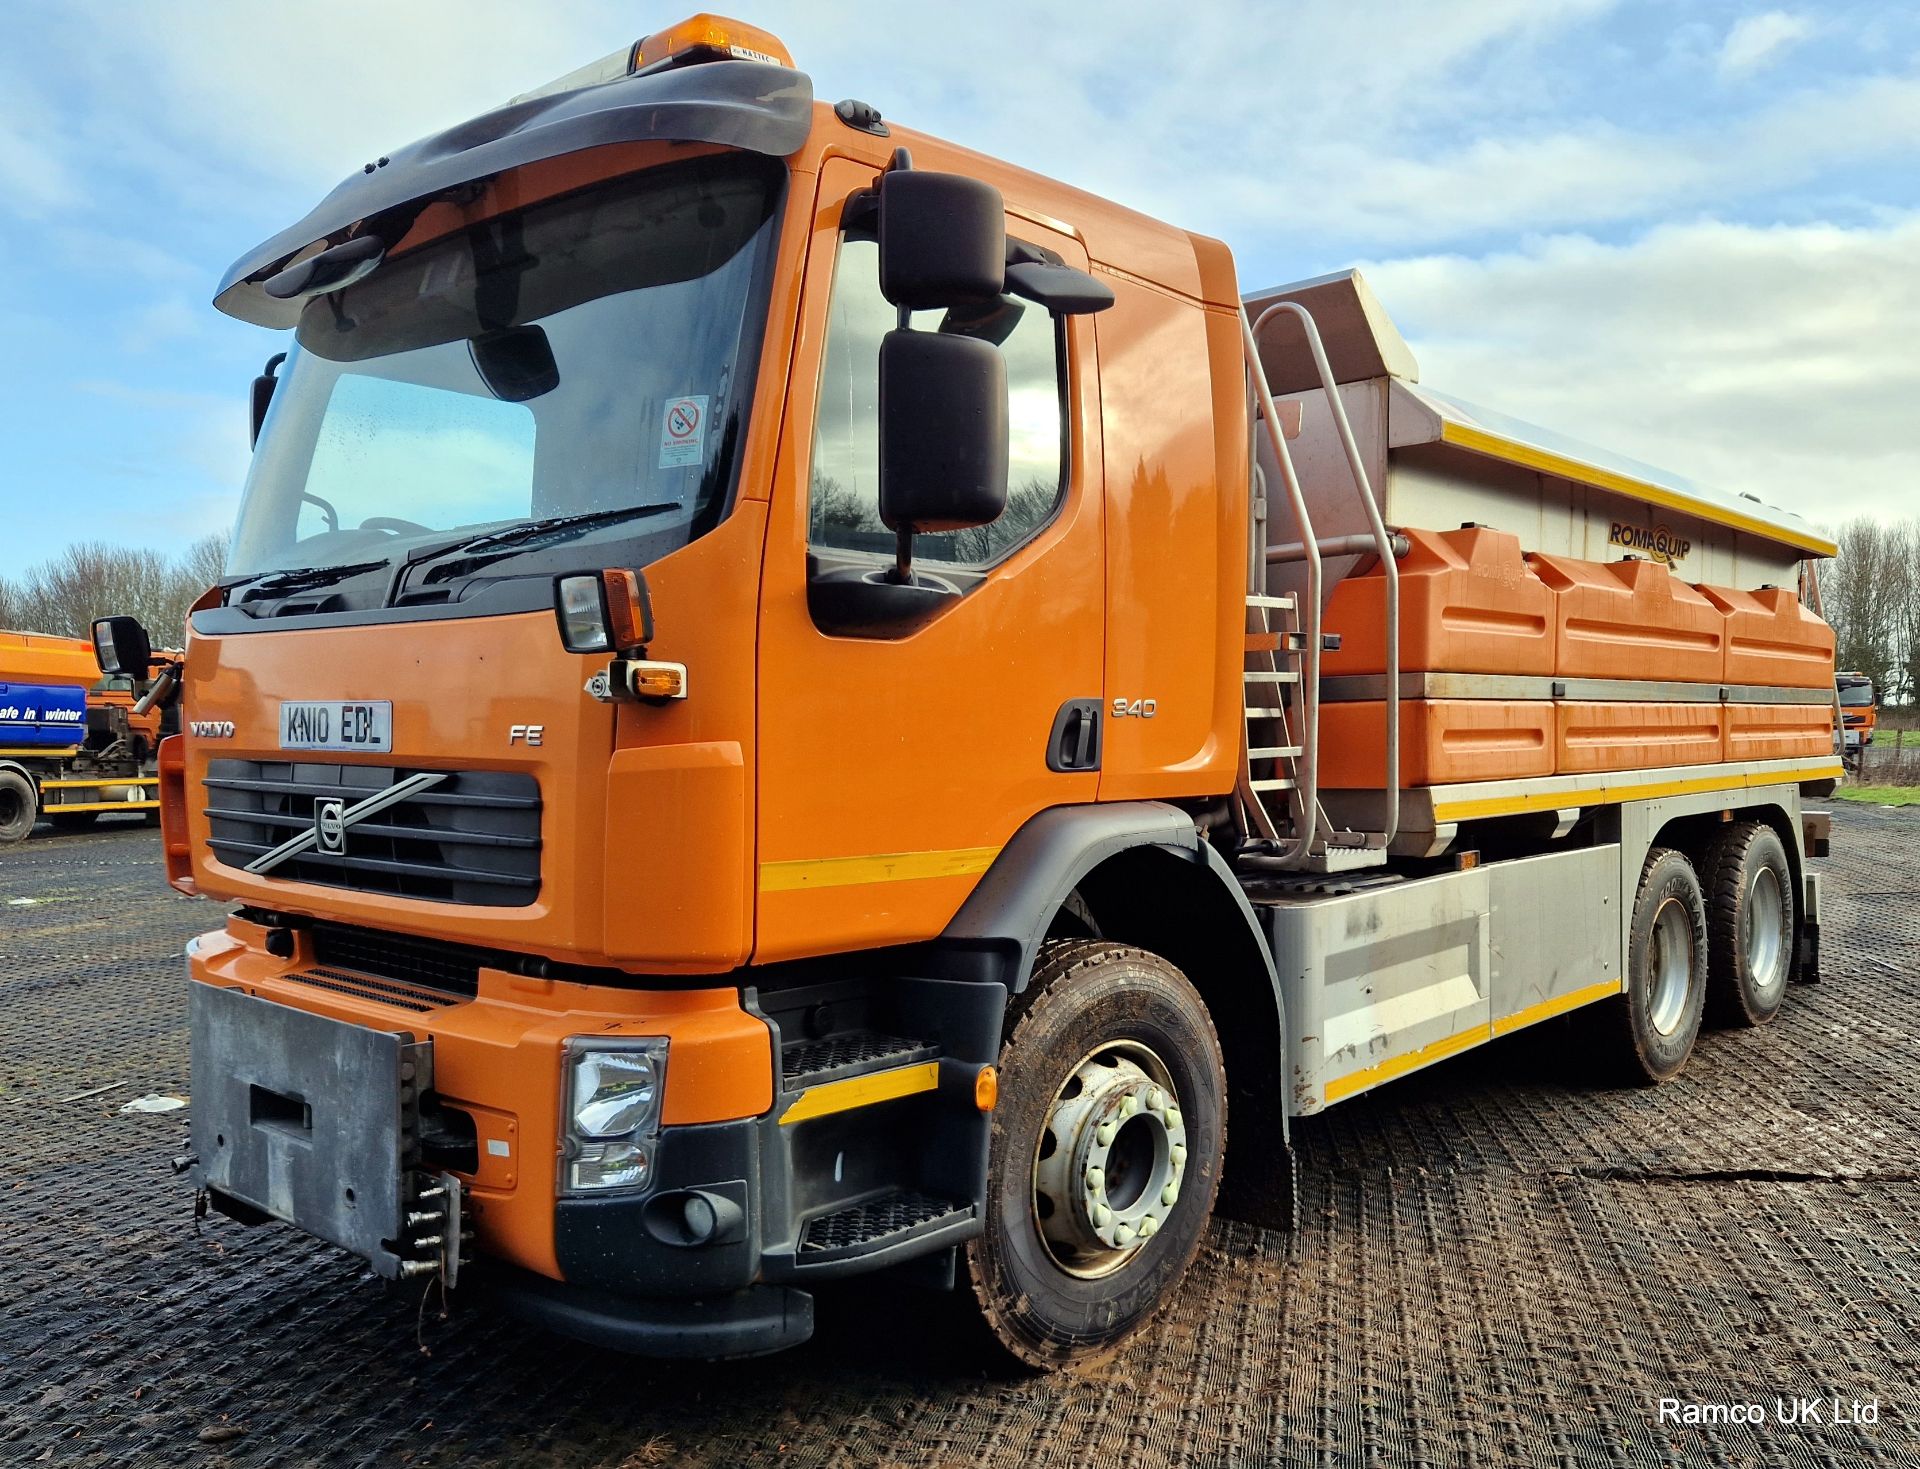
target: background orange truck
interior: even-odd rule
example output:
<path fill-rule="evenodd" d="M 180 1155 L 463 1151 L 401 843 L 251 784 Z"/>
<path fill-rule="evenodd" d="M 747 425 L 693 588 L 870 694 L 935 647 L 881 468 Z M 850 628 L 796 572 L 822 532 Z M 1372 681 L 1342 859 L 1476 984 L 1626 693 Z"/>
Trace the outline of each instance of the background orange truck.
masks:
<path fill-rule="evenodd" d="M 88 827 L 103 813 L 138 811 L 158 815 L 156 759 L 167 711 L 140 703 L 148 685 L 125 675 L 103 676 L 93 645 L 88 640 L 0 630 L 0 845 L 25 840 L 43 816 L 59 830 Z"/>
<path fill-rule="evenodd" d="M 225 1215 L 287 1221 L 368 1258 L 382 1276 L 470 1287 L 557 1329 L 643 1353 L 725 1357 L 804 1340 L 820 1285 L 879 1268 L 962 1293 L 1012 1356 L 1041 1368 L 1100 1357 L 1140 1330 L 1184 1274 L 1214 1206 L 1287 1225 L 1295 1210 L 1289 1121 L 1521 1027 L 1587 1009 L 1568 1051 L 1631 1081 L 1664 1081 L 1683 1067 L 1704 1017 L 1761 1025 L 1817 966 L 1820 818 L 1800 803 L 1834 782 L 1832 633 L 1783 588 L 1833 545 L 1794 517 L 1556 437 L 1433 391 L 1366 284 L 1352 272 L 1245 295 L 1226 246 L 906 128 L 856 99 L 823 104 L 772 35 L 705 15 L 363 169 L 228 272 L 216 305 L 295 341 L 255 389 L 257 445 L 225 579 L 192 612 L 180 736 L 162 747 L 164 846 L 173 884 L 238 906 L 190 948 L 194 1184 Z M 117 619 L 99 629 L 122 666 L 145 665 L 140 629 Z"/>

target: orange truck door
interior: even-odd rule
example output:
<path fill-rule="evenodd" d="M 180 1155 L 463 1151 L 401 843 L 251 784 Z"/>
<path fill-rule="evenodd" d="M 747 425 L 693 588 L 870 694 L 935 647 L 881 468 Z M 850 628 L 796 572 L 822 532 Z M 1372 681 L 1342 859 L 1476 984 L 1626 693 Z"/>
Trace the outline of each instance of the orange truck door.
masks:
<path fill-rule="evenodd" d="M 823 168 L 808 257 L 788 412 L 775 478 L 763 578 L 759 668 L 757 960 L 766 961 L 929 938 L 943 928 L 1000 849 L 1029 816 L 1050 806 L 1093 801 L 1099 774 L 1072 767 L 1079 742 L 1054 735 L 1064 705 L 1081 700 L 1090 719 L 1102 701 L 1103 564 L 1098 399 L 1091 318 L 1055 322 L 1040 306 L 1008 300 L 998 313 L 915 313 L 913 328 L 957 330 L 996 341 L 1008 361 L 1011 451 L 1009 511 L 992 527 L 916 538 L 914 567 L 951 587 L 933 612 L 903 627 L 848 626 L 826 593 L 828 581 L 882 572 L 893 560 L 893 539 L 877 518 L 878 347 L 898 315 L 879 293 L 875 234 L 847 201 L 872 187 L 873 168 L 836 158 Z M 1078 241 L 1010 216 L 1009 235 L 1056 250 L 1069 265 L 1088 266 Z M 1049 749 L 1065 746 L 1070 769 L 1049 768 Z"/>

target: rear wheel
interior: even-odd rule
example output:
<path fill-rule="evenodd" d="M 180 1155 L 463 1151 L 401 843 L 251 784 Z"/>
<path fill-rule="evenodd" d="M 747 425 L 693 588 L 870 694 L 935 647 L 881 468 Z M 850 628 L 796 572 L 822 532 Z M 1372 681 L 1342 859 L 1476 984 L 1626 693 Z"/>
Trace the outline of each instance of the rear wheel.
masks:
<path fill-rule="evenodd" d="M 38 815 L 37 793 L 31 782 L 20 771 L 0 770 L 0 844 L 24 841 L 31 832 Z"/>
<path fill-rule="evenodd" d="M 1766 1024 L 1776 1016 L 1784 1000 L 1796 929 L 1794 893 L 1786 851 L 1777 833 L 1765 823 L 1749 822 L 1730 827 L 1709 857 L 1706 872 L 1709 962 L 1708 1013 L 1717 1024 L 1756 1026 Z"/>
<path fill-rule="evenodd" d="M 1628 945 L 1626 993 L 1610 1004 L 1610 1068 L 1621 1082 L 1646 1085 L 1669 1080 L 1683 1069 L 1700 1030 L 1706 993 L 1707 965 L 1706 920 L 1699 881 L 1689 860 L 1677 850 L 1655 848 L 1649 852 L 1635 899 Z"/>
<path fill-rule="evenodd" d="M 1154 954 L 1099 940 L 1065 940 L 1046 945 L 1030 985 L 1011 1011 L 1000 1059 L 1000 1098 L 992 1127 L 985 1232 L 967 1247 L 967 1269 L 980 1313 L 1001 1348 L 1030 1368 L 1053 1368 L 1099 1360 L 1144 1328 L 1182 1278 L 1199 1246 L 1217 1191 L 1225 1140 L 1226 1090 L 1219 1042 L 1203 1001 L 1179 970 Z"/>

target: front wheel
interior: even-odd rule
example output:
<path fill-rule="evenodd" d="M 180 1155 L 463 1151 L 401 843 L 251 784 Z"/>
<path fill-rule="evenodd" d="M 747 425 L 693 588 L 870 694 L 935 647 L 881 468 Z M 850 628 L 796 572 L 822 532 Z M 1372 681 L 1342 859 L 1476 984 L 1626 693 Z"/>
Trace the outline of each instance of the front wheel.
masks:
<path fill-rule="evenodd" d="M 0 844 L 24 841 L 31 833 L 38 816 L 38 799 L 34 784 L 16 770 L 0 770 Z"/>
<path fill-rule="evenodd" d="M 1047 1369 L 1098 1361 L 1144 1328 L 1180 1281 L 1196 1253 L 1217 1192 L 1225 1143 L 1226 1089 L 1219 1041 L 1202 999 L 1178 969 L 1154 954 L 1101 940 L 1065 940 L 1046 945 L 1027 991 L 1014 1003 L 1000 1057 L 1000 1100 L 992 1126 L 985 1231 L 967 1247 L 967 1269 L 981 1316 L 1001 1347 L 1028 1367 Z"/>

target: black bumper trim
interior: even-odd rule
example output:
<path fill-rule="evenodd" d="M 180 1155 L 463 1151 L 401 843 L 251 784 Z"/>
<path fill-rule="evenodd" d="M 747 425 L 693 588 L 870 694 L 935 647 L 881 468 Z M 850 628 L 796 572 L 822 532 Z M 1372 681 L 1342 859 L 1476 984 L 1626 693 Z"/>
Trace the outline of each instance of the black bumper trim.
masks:
<path fill-rule="evenodd" d="M 756 1356 L 776 1352 L 806 1341 L 813 1333 L 813 1298 L 804 1291 L 768 1285 L 754 1286 L 731 1295 L 702 1300 L 640 1299 L 578 1288 L 490 1261 L 483 1278 L 485 1295 L 516 1316 L 557 1333 L 601 1347 L 649 1357 L 711 1360 Z"/>

